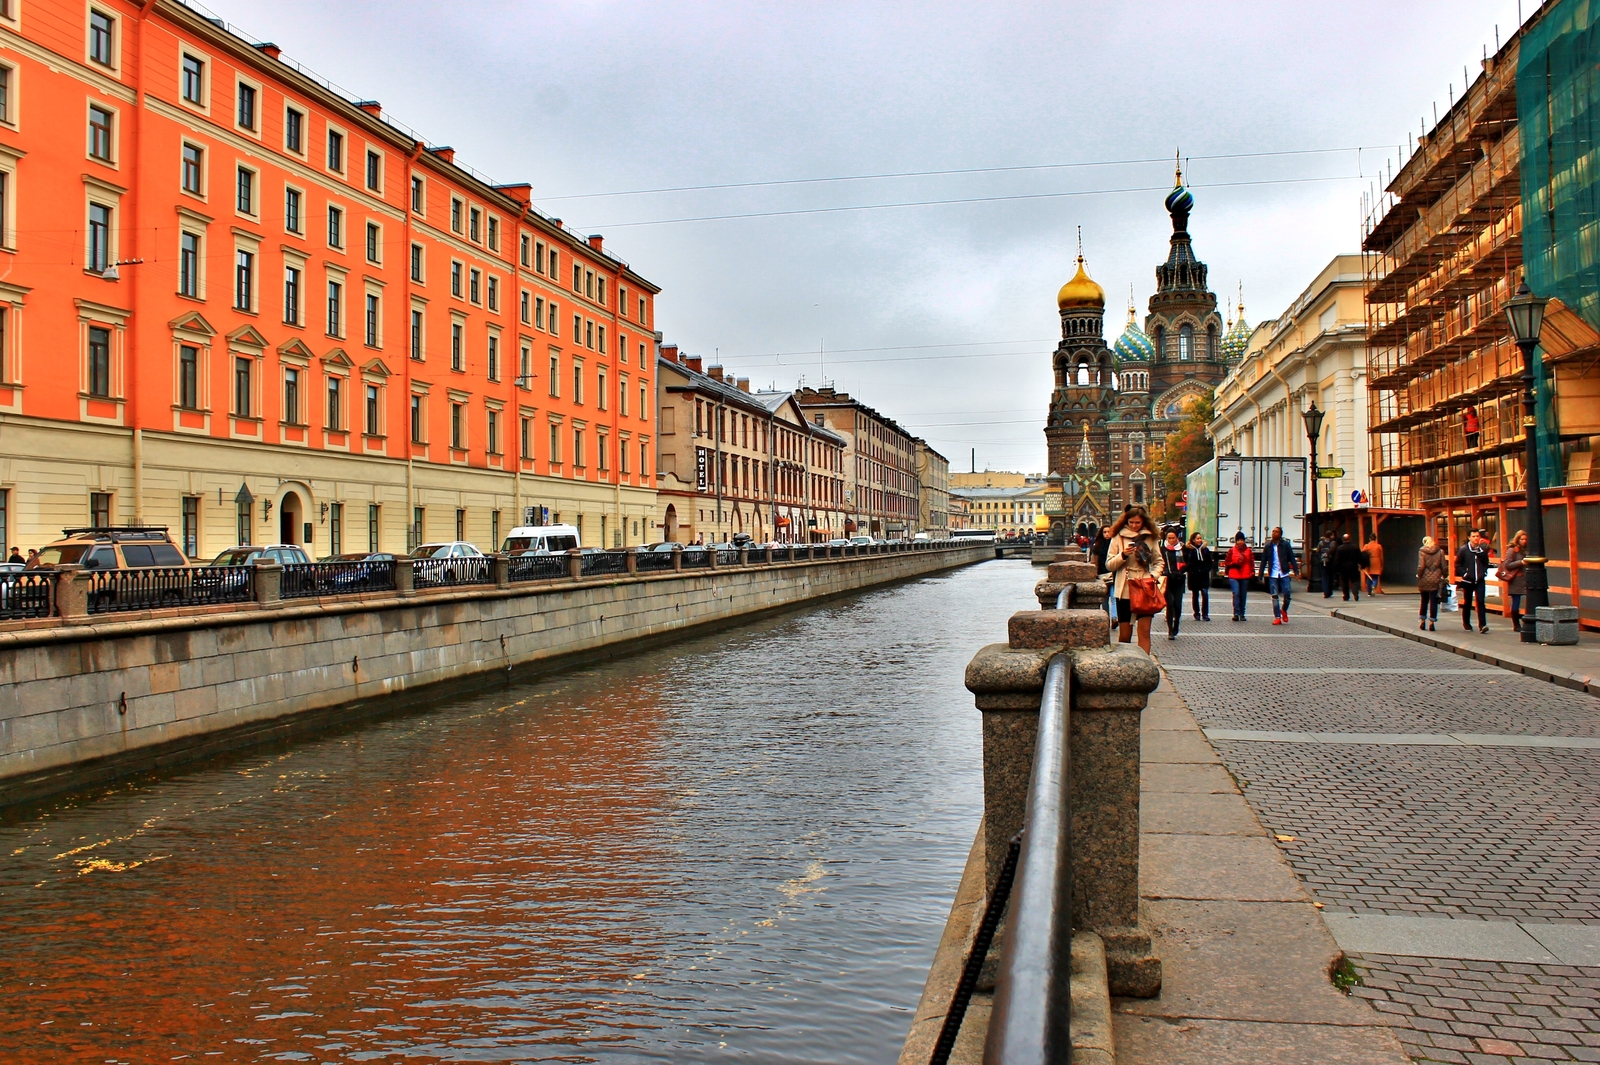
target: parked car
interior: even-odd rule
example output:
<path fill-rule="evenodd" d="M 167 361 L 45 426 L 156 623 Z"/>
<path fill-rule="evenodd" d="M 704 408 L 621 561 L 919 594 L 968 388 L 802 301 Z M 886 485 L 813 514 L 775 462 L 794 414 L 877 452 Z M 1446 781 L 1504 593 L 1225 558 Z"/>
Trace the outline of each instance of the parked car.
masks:
<path fill-rule="evenodd" d="M 319 581 L 326 594 L 341 594 L 371 590 L 374 585 L 380 585 L 386 589 L 392 587 L 392 579 L 383 572 L 391 568 L 396 555 L 388 552 L 352 552 L 320 558 L 319 562 L 344 564 Z"/>
<path fill-rule="evenodd" d="M 166 567 L 184 567 L 191 564 L 170 537 L 166 526 L 114 526 L 99 528 L 71 528 L 63 530 L 63 538 L 43 547 L 28 568 L 53 569 L 58 565 L 75 564 L 87 569 L 102 569 Z"/>
<path fill-rule="evenodd" d="M 487 557 L 473 544 L 463 541 L 422 544 L 408 556 L 418 562 L 414 570 L 414 586 L 453 584 L 473 574 L 479 564 L 476 560 L 482 560 Z"/>
<path fill-rule="evenodd" d="M 827 541 L 823 546 L 832 547 L 847 547 L 853 545 L 853 540 L 842 538 L 835 538 Z"/>
<path fill-rule="evenodd" d="M 249 584 L 248 570 L 263 561 L 284 565 L 309 563 L 310 558 L 301 546 L 289 544 L 272 544 L 268 545 L 240 545 L 225 550 L 217 555 L 209 564 L 194 575 L 195 589 L 217 592 L 241 592 Z"/>

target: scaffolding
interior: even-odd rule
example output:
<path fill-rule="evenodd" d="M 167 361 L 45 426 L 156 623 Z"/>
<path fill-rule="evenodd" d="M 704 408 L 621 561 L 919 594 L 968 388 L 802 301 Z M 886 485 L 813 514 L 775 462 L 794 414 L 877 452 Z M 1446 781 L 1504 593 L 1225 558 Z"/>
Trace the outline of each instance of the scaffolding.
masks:
<path fill-rule="evenodd" d="M 1483 63 L 1481 73 L 1427 134 L 1364 214 L 1362 245 L 1367 284 L 1368 390 L 1373 505 L 1420 509 L 1428 500 L 1511 491 L 1520 483 L 1523 443 L 1520 409 L 1522 355 L 1510 337 L 1503 307 L 1522 277 L 1521 140 L 1517 133 L 1516 74 L 1519 34 Z M 1478 417 L 1478 432 L 1468 435 L 1464 413 L 1470 408 Z"/>

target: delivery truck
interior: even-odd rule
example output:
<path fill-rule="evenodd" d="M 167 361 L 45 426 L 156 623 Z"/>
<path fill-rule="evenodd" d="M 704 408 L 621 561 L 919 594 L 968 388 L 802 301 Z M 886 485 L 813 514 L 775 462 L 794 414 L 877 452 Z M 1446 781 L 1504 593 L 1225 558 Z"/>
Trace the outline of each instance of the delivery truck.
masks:
<path fill-rule="evenodd" d="M 1243 532 L 1249 545 L 1259 554 L 1274 527 L 1279 527 L 1298 555 L 1303 557 L 1304 512 L 1307 495 L 1307 461 L 1303 458 L 1253 457 L 1230 455 L 1215 458 L 1187 475 L 1187 534 L 1202 533 L 1207 541 L 1226 550 L 1237 532 Z"/>

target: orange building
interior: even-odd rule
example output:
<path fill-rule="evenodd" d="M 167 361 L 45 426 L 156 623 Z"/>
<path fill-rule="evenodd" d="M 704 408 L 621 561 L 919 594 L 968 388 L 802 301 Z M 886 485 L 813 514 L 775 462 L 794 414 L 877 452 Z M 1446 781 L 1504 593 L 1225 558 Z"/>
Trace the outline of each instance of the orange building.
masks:
<path fill-rule="evenodd" d="M 529 185 L 492 185 L 386 120 L 377 102 L 351 102 L 281 58 L 275 44 L 252 44 L 177 2 L 10 0 L 0 3 L 0 526 L 5 545 L 39 546 L 74 524 L 166 523 L 191 555 L 205 557 L 237 542 L 303 542 L 315 556 L 341 550 L 400 550 L 421 540 L 468 539 L 488 549 L 526 514 L 583 525 L 586 544 L 647 542 L 654 505 L 654 286 L 604 250 L 601 236 L 579 237 L 532 207 Z"/>

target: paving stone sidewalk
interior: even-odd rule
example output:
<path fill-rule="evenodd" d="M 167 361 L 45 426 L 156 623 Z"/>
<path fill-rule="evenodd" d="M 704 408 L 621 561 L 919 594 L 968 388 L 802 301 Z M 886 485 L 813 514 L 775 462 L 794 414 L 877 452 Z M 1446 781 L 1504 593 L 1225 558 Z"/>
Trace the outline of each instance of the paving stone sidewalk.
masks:
<path fill-rule="evenodd" d="M 1213 745 L 1255 813 L 1334 929 L 1365 928 L 1363 953 L 1346 948 L 1364 982 L 1353 991 L 1384 1015 L 1414 1061 L 1504 1065 L 1511 1062 L 1600 1060 L 1600 760 L 1591 744 L 1600 731 L 1600 701 L 1585 693 L 1330 616 L 1319 594 L 1308 604 L 1297 595 L 1290 625 L 1273 627 L 1266 597 L 1255 596 L 1249 623 L 1186 621 L 1177 642 L 1157 638 L 1154 650 L 1201 727 L 1238 738 L 1214 738 Z M 1372 615 L 1415 613 L 1415 600 L 1391 596 Z M 1464 733 L 1491 735 L 1496 746 L 1444 741 Z M 1482 941 L 1523 943 L 1515 951 L 1463 945 Z M 1542 953 L 1544 941 L 1565 945 L 1571 957 Z"/>

